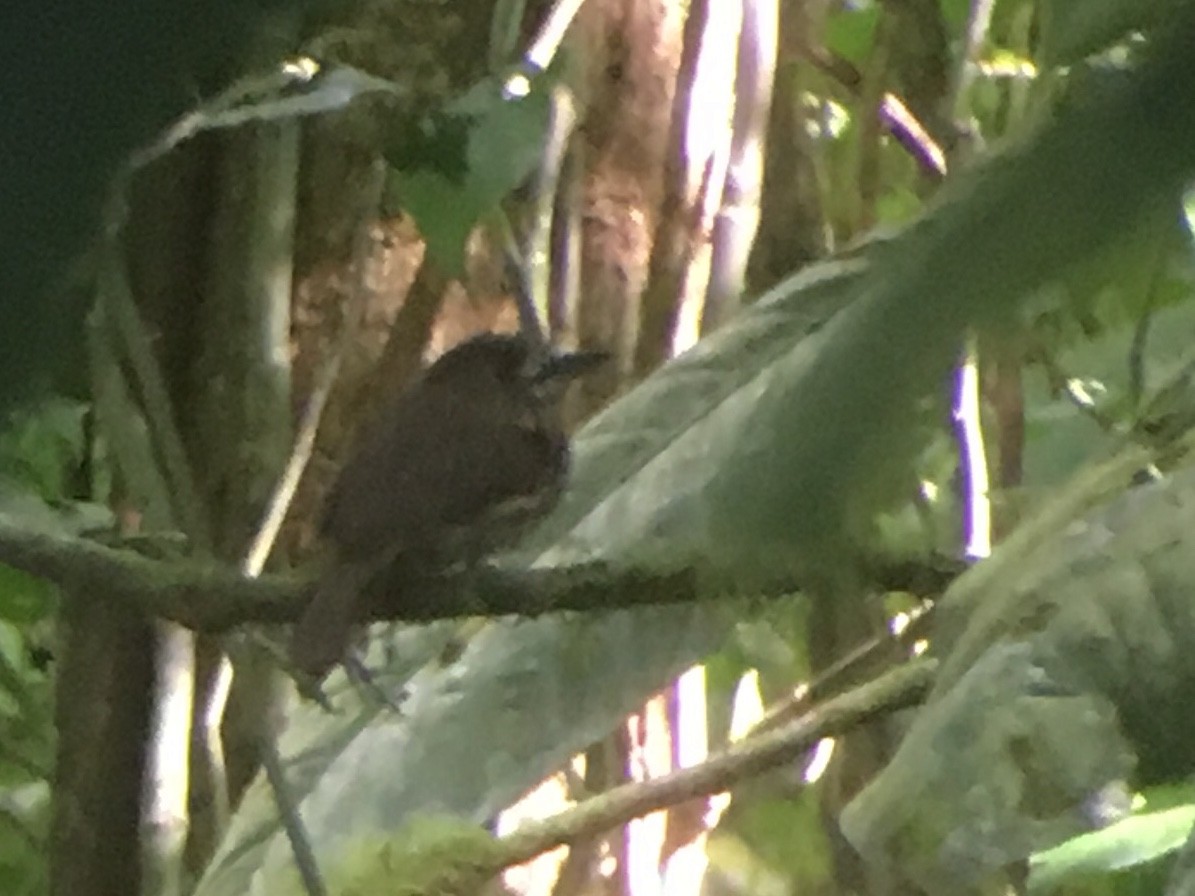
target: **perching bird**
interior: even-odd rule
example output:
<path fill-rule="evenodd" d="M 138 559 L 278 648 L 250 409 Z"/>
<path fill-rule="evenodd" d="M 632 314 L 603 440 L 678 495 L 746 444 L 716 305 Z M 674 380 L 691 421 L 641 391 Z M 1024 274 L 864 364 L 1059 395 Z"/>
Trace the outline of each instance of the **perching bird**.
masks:
<path fill-rule="evenodd" d="M 569 444 L 560 422 L 559 404 L 566 384 L 605 358 L 597 352 L 554 354 L 520 336 L 488 334 L 472 338 L 446 353 L 388 405 L 355 444 L 328 495 L 320 529 L 334 550 L 334 561 L 292 633 L 291 660 L 297 670 L 318 680 L 344 658 L 360 616 L 361 590 L 396 558 L 432 572 L 462 561 L 470 562 L 515 540 L 526 524 L 549 511 L 561 493 L 569 463 Z"/>

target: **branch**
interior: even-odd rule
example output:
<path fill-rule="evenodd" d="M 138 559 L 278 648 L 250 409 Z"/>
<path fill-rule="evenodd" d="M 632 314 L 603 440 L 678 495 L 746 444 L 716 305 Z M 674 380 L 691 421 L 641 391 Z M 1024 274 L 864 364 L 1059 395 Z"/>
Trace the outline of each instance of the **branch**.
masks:
<path fill-rule="evenodd" d="M 161 561 L 85 539 L 31 532 L 0 518 L 0 562 L 69 589 L 98 595 L 113 594 L 134 604 L 143 612 L 201 632 L 221 632 L 243 624 L 277 624 L 295 621 L 313 592 L 313 580 L 273 575 L 249 580 L 235 570 L 186 560 Z M 554 569 L 505 569 L 488 563 L 469 570 L 456 568 L 436 574 L 419 574 L 397 563 L 377 575 L 364 594 L 360 622 L 387 620 L 421 622 L 466 616 L 538 615 L 562 611 L 593 611 L 724 598 L 735 593 L 714 583 L 733 580 L 727 572 L 690 565 L 668 571 L 617 569 L 601 562 Z M 868 585 L 880 591 L 905 591 L 925 597 L 939 596 L 964 567 L 950 560 L 863 564 Z M 778 580 L 769 588 L 754 590 L 750 596 L 779 597 L 801 590 L 800 582 Z"/>
<path fill-rule="evenodd" d="M 219 632 L 245 622 L 276 623 L 294 619 L 302 605 L 299 598 L 306 585 L 280 577 L 270 577 L 255 581 L 246 579 L 234 570 L 190 560 L 158 561 L 132 551 L 113 548 L 91 540 L 29 531 L 0 517 L 0 562 L 53 583 L 66 590 L 93 595 L 100 600 L 111 594 L 132 603 L 147 614 L 176 622 L 195 631 Z"/>
<path fill-rule="evenodd" d="M 622 785 L 554 817 L 524 826 L 502 839 L 502 863 L 493 871 L 526 861 L 551 848 L 594 836 L 644 814 L 730 789 L 739 782 L 796 759 L 822 739 L 843 734 L 866 723 L 921 702 L 932 685 L 938 661 L 918 659 L 897 668 L 879 678 L 831 700 L 781 728 L 754 735 L 699 764 L 647 782 Z"/>

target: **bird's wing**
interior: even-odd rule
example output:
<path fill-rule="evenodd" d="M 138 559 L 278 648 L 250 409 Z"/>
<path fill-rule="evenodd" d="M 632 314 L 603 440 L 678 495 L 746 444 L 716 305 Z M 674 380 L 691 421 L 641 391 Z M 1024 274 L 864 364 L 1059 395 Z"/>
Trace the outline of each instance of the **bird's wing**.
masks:
<path fill-rule="evenodd" d="M 443 425 L 436 417 L 434 408 L 425 407 L 418 394 L 406 394 L 387 409 L 382 416 L 358 436 L 325 500 L 321 525 L 321 532 L 336 545 L 342 555 L 360 557 L 372 555 L 425 526 L 427 520 L 436 511 L 422 500 L 420 471 L 431 461 L 428 441 L 435 441 L 434 432 Z M 413 426 L 407 421 L 425 419 L 431 420 L 423 427 Z"/>
<path fill-rule="evenodd" d="M 326 502 L 323 530 L 345 556 L 365 556 L 396 548 L 416 548 L 436 541 L 445 530 L 484 520 L 490 510 L 508 499 L 535 494 L 562 478 L 567 461 L 567 441 L 543 428 L 534 414 L 479 395 L 447 394 L 439 389 L 407 394 L 364 436 L 344 466 Z"/>

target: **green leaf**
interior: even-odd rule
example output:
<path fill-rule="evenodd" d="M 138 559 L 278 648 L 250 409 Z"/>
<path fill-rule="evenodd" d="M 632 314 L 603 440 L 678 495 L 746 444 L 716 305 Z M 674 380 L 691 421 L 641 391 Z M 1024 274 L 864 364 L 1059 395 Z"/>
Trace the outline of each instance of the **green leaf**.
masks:
<path fill-rule="evenodd" d="M 20 482 L 47 500 L 56 500 L 71 496 L 70 472 L 80 463 L 86 449 L 82 422 L 87 405 L 64 399 L 48 399 L 37 406 L 10 417 L 0 436 L 0 475 Z"/>
<path fill-rule="evenodd" d="M 46 852 L 45 842 L 48 838 L 48 823 L 50 811 L 50 797 L 48 785 L 43 782 L 35 784 L 24 784 L 0 789 L 0 890 L 10 896 L 37 896 L 48 891 Z"/>
<path fill-rule="evenodd" d="M 939 8 L 949 31 L 953 33 L 961 31 L 969 17 L 972 6 L 971 0 L 939 0 Z"/>
<path fill-rule="evenodd" d="M 407 173 L 398 173 L 391 179 L 403 210 L 414 218 L 427 247 L 426 251 L 449 276 L 458 276 L 464 271 L 466 241 L 485 209 L 476 196 L 465 186 L 456 183 L 438 172 L 418 170 Z"/>
<path fill-rule="evenodd" d="M 8 566 L 0 564 L 0 619 L 15 623 L 31 623 L 45 618 L 54 609 L 56 589 L 48 583 Z"/>
<path fill-rule="evenodd" d="M 832 888 L 834 874 L 830 861 L 818 791 L 807 787 L 799 793 L 784 793 L 784 781 L 775 779 L 792 776 L 792 769 L 776 770 L 760 780 L 747 782 L 735 790 L 731 807 L 709 839 L 708 853 L 712 878 L 734 881 L 734 891 L 762 895 L 826 891 Z"/>
<path fill-rule="evenodd" d="M 390 182 L 402 208 L 416 220 L 431 256 L 450 276 L 463 273 L 466 241 L 473 228 L 534 170 L 541 153 L 548 112 L 548 95 L 542 85 L 523 98 L 505 98 L 499 81 L 491 79 L 480 83 L 425 122 L 425 131 L 414 141 L 392 147 L 387 156 L 396 169 Z"/>
<path fill-rule="evenodd" d="M 828 18 L 825 24 L 825 43 L 830 50 L 851 62 L 860 65 L 866 61 L 872 50 L 876 27 L 879 19 L 880 7 L 878 3 L 866 3 L 853 6 L 844 6 Z"/>
<path fill-rule="evenodd" d="M 1145 30 L 1159 22 L 1173 5 L 1172 0 L 1044 0 L 1040 7 L 1042 37 L 1038 46 L 1038 59 L 1042 67 L 1070 65 L 1126 39 L 1132 32 Z"/>
<path fill-rule="evenodd" d="M 111 528 L 112 516 L 110 509 L 90 502 L 58 502 L 51 504 L 21 485 L 0 477 L 0 518 L 7 523 L 19 526 L 27 530 L 62 536 L 73 536 Z"/>
<path fill-rule="evenodd" d="M 1195 805 L 1186 805 L 1158 812 L 1138 814 L 1122 820 L 1102 830 L 1074 838 L 1054 848 L 1034 855 L 1030 863 L 1029 889 L 1034 893 L 1046 893 L 1072 879 L 1083 878 L 1093 874 L 1120 870 L 1151 862 L 1180 848 L 1186 841 L 1195 823 Z"/>
<path fill-rule="evenodd" d="M 1195 301 L 1188 300 L 1161 308 L 1149 316 L 1141 346 L 1142 396 L 1134 395 L 1130 358 L 1139 335 L 1137 322 L 1125 322 L 1083 342 L 1073 339 L 1053 353 L 1052 362 L 1059 373 L 1079 382 L 1091 399 L 1091 409 L 1116 425 L 1106 430 L 1070 397 L 1051 393 L 1046 375 L 1036 367 L 1028 370 L 1025 381 L 1026 411 L 1026 487 L 1056 486 L 1085 463 L 1116 449 L 1141 415 L 1153 421 L 1191 419 L 1191 412 L 1183 405 L 1167 407 L 1168 399 L 1185 398 L 1190 391 L 1184 388 L 1189 366 L 1195 358 Z"/>
<path fill-rule="evenodd" d="M 844 832 L 865 855 L 898 863 L 923 883 L 950 881 L 958 888 L 995 874 L 1005 865 L 1076 836 L 1091 823 L 1092 797 L 1132 775 L 1149 782 L 1186 776 L 1195 766 L 1188 695 L 1195 684 L 1195 661 L 1184 647 L 1195 635 L 1194 565 L 1186 540 L 1195 526 L 1195 469 L 1189 468 L 1154 484 L 1132 488 L 1077 520 L 1064 510 L 1079 497 L 1123 490 L 1145 452 L 1135 451 L 1083 477 L 1038 519 L 1029 520 L 985 562 L 962 576 L 939 602 L 935 646 L 944 656 L 936 688 L 889 766 L 851 803 L 843 817 Z"/>

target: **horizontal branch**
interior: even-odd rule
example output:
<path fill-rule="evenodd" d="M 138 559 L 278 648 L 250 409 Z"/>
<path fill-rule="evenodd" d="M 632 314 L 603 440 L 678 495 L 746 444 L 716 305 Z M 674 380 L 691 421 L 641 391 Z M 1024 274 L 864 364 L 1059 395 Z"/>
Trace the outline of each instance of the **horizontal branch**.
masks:
<path fill-rule="evenodd" d="M 128 601 L 148 614 L 169 620 L 198 631 L 222 631 L 244 622 L 275 623 L 293 620 L 301 607 L 300 597 L 306 584 L 281 577 L 264 577 L 250 581 L 231 568 L 200 564 L 186 559 L 157 560 L 127 549 L 114 548 L 89 539 L 29 531 L 0 519 L 0 562 L 69 590 Z"/>
<path fill-rule="evenodd" d="M 160 560 L 86 539 L 31 532 L 0 519 L 0 562 L 70 590 L 84 591 L 131 602 L 146 613 L 203 632 L 221 632 L 243 624 L 278 624 L 295 621 L 312 595 L 313 580 L 269 575 L 250 580 L 231 568 L 201 565 L 189 560 Z M 398 562 L 375 578 L 362 601 L 362 622 L 389 620 L 420 622 L 465 616 L 539 615 L 559 611 L 589 611 L 688 602 L 720 596 L 712 571 L 689 566 L 666 572 L 616 568 L 600 563 L 541 569 L 507 569 L 485 563 L 472 570 L 454 569 L 433 575 L 415 574 Z M 879 564 L 865 572 L 871 586 L 881 591 L 907 591 L 924 596 L 939 595 L 962 568 L 951 560 L 932 563 Z M 798 582 L 785 581 L 751 593 L 762 597 L 779 596 L 801 590 Z"/>

